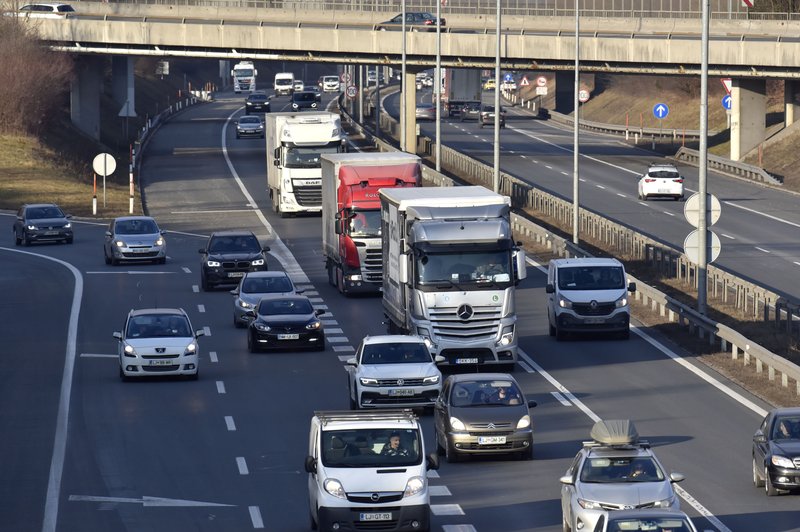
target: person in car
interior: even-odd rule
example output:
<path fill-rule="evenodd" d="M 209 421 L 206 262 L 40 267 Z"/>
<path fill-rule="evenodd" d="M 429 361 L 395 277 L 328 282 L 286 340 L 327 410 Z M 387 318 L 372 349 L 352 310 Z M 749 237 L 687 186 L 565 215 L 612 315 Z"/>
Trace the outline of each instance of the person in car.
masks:
<path fill-rule="evenodd" d="M 389 441 L 384 446 L 381 452 L 381 455 L 388 456 L 408 456 L 408 450 L 401 446 L 400 434 L 394 431 L 390 436 Z"/>
<path fill-rule="evenodd" d="M 499 387 L 495 393 L 489 397 L 489 403 L 503 404 L 508 405 L 517 405 L 521 404 L 519 396 L 514 392 L 510 390 L 506 387 Z"/>

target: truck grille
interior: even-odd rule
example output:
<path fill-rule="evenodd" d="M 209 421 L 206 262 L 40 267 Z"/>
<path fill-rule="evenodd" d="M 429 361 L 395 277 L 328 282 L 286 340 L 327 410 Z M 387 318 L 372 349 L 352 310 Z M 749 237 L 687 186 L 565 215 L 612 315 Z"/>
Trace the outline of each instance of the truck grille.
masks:
<path fill-rule="evenodd" d="M 294 189 L 295 197 L 298 204 L 305 207 L 320 207 L 322 202 L 321 191 L 321 186 L 296 186 Z"/>
<path fill-rule="evenodd" d="M 458 307 L 444 307 L 431 310 L 430 315 L 435 334 L 442 339 L 449 339 L 491 340 L 497 337 L 501 318 L 501 307 L 487 306 L 474 306 L 472 316 L 466 320 L 462 320 L 457 314 Z"/>
<path fill-rule="evenodd" d="M 572 303 L 572 309 L 576 314 L 584 316 L 603 316 L 611 314 L 614 310 L 615 306 L 615 302 L 596 302 L 596 306 L 593 309 L 591 303 Z"/>
<path fill-rule="evenodd" d="M 382 252 L 381 248 L 366 248 L 366 257 L 363 264 L 362 269 L 364 280 L 368 282 L 381 284 L 383 279 L 382 270 Z"/>

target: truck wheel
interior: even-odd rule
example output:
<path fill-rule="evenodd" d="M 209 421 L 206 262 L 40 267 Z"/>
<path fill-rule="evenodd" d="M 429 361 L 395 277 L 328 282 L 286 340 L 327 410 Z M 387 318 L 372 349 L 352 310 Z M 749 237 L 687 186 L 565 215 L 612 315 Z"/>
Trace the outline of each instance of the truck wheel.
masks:
<path fill-rule="evenodd" d="M 331 286 L 336 286 L 336 282 L 334 274 L 334 268 L 330 261 L 326 261 L 326 268 L 328 276 L 328 281 Z"/>
<path fill-rule="evenodd" d="M 346 294 L 346 289 L 345 291 L 344 284 L 343 273 L 341 269 L 337 268 L 336 273 L 336 286 L 340 294 Z"/>

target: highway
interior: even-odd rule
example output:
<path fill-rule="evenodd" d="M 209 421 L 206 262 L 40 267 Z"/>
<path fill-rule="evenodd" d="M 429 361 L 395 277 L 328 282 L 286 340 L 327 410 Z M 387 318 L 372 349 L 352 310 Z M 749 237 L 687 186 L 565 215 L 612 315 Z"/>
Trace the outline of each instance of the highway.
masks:
<path fill-rule="evenodd" d="M 723 206 L 720 221 L 710 228 L 721 239 L 721 253 L 716 265 L 774 291 L 800 301 L 800 288 L 795 281 L 800 271 L 800 240 L 797 236 L 800 225 L 800 210 L 797 206 L 798 195 L 708 171 L 708 192 L 717 196 Z M 637 198 L 637 183 L 650 162 L 660 160 L 659 156 L 610 136 L 580 132 L 580 201 L 582 207 L 633 228 L 678 250 L 682 250 L 685 237 L 694 229 L 686 220 L 683 213 L 684 203 L 666 199 L 653 199 L 645 202 Z M 501 131 L 501 170 L 535 186 L 572 202 L 573 187 L 573 131 L 546 121 L 533 119 L 523 111 L 507 106 L 507 127 Z M 442 120 L 442 143 L 493 166 L 493 128 L 482 128 L 474 121 Z M 684 176 L 686 198 L 698 190 L 699 168 L 679 164 L 678 168 Z M 385 98 L 385 104 L 391 115 L 398 118 L 398 92 Z M 420 121 L 422 134 L 435 139 L 435 123 Z M 430 101 L 430 88 L 418 97 Z"/>
<path fill-rule="evenodd" d="M 214 103 L 191 107 L 160 127 L 147 148 L 141 174 L 148 211 L 167 231 L 168 263 L 105 266 L 100 253 L 104 224 L 76 220 L 75 244 L 15 248 L 9 234 L 1 248 L 0 290 L 5 294 L 0 310 L 6 346 L 0 396 L 3 400 L 2 477 L 0 531 L 159 531 L 309 530 L 306 478 L 303 468 L 310 417 L 316 409 L 347 408 L 344 362 L 363 335 L 384 333 L 379 298 L 344 298 L 328 283 L 321 254 L 320 219 L 313 216 L 281 219 L 270 211 L 265 182 L 264 141 L 235 139 L 231 121 L 242 111 L 244 97 L 221 94 Z M 798 528 L 797 496 L 766 497 L 750 480 L 750 441 L 767 405 L 707 369 L 636 328 L 630 341 L 588 338 L 559 343 L 548 336 L 544 308 L 544 277 L 533 263 L 517 297 L 522 361 L 514 372 L 526 395 L 540 404 L 534 411 L 534 460 L 529 463 L 486 458 L 442 466 L 431 478 L 434 531 L 556 531 L 561 527 L 558 478 L 567 468 L 596 418 L 631 418 L 668 469 L 688 476 L 679 486 L 683 509 L 694 518 L 699 530 L 779 532 Z M 326 352 L 248 354 L 245 333 L 231 324 L 232 297 L 227 290 L 201 292 L 198 249 L 211 231 L 235 228 L 251 228 L 271 249 L 269 267 L 286 270 L 325 313 Z M 178 306 L 187 309 L 195 328 L 207 328 L 207 335 L 199 340 L 201 359 L 199 381 L 155 380 L 122 383 L 118 377 L 114 331 L 120 329 L 130 308 Z M 429 452 L 433 434 L 432 417 L 422 418 Z M 516 150 L 532 143 L 515 130 Z M 273 99 L 273 110 L 280 110 L 287 98 Z M 542 156 L 558 159 L 550 148 L 542 147 Z M 547 129 L 547 140 L 555 143 L 558 132 Z M 12 213 L 1 213 L 9 227 Z"/>

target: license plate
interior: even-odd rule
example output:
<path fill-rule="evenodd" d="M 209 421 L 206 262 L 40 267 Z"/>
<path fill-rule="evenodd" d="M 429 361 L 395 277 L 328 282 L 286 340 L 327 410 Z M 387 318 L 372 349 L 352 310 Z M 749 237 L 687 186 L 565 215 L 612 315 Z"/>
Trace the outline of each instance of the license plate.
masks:
<path fill-rule="evenodd" d="M 670 190 L 668 189 L 658 189 L 658 192 L 661 193 L 670 193 Z"/>
<path fill-rule="evenodd" d="M 229 272 L 228 275 L 229 278 L 235 278 L 242 277 L 244 276 L 244 272 Z"/>
<path fill-rule="evenodd" d="M 479 445 L 496 444 L 506 444 L 506 436 L 483 436 L 478 438 Z"/>
<path fill-rule="evenodd" d="M 455 363 L 458 364 L 478 364 L 479 360 L 477 357 L 469 357 L 467 358 L 456 358 Z"/>
<path fill-rule="evenodd" d="M 134 253 L 146 253 L 150 251 L 148 248 L 134 248 L 130 250 Z"/>
<path fill-rule="evenodd" d="M 173 364 L 172 360 L 150 360 L 149 363 L 150 366 L 168 366 Z"/>
<path fill-rule="evenodd" d="M 58 231 L 46 231 L 44 234 L 48 236 L 51 236 L 59 234 Z"/>
<path fill-rule="evenodd" d="M 291 334 L 278 334 L 277 337 L 280 340 L 295 340 L 299 339 L 299 334 L 295 333 Z"/>
<path fill-rule="evenodd" d="M 362 521 L 387 521 L 392 520 L 392 513 L 360 513 L 359 520 Z"/>
<path fill-rule="evenodd" d="M 584 319 L 584 324 L 600 324 L 605 322 L 606 321 L 602 318 L 588 318 Z"/>
<path fill-rule="evenodd" d="M 410 396 L 414 395 L 414 390 L 412 389 L 390 389 L 389 391 L 389 395 L 392 396 Z"/>

